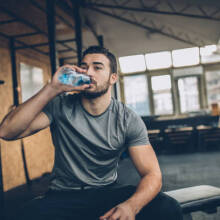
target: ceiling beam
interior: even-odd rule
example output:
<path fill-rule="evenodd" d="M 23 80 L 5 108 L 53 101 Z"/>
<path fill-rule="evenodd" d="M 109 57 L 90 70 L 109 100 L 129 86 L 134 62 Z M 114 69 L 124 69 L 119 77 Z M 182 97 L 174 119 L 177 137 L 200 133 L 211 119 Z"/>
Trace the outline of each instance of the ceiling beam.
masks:
<path fill-rule="evenodd" d="M 36 48 L 29 48 L 41 54 L 48 56 L 48 53 L 46 52 L 44 52 Z M 16 39 L 14 39 L 14 42 L 24 46 L 24 47 L 28 47 L 30 46 L 26 44 L 21 41 L 20 41 Z M 0 36 L 1 36 L 9 40 L 13 37 L 10 36 L 0 32 Z"/>
<path fill-rule="evenodd" d="M 39 47 L 44 46 L 48 46 L 49 43 L 47 42 L 43 43 L 35 44 L 25 46 L 21 46 L 15 47 L 16 50 L 25 49 Z"/>
<path fill-rule="evenodd" d="M 0 25 L 2 25 L 16 22 L 18 21 L 15 19 L 9 19 L 11 20 L 0 21 Z"/>
<path fill-rule="evenodd" d="M 15 18 L 15 19 L 29 27 L 38 32 L 41 32 L 44 36 L 48 37 L 48 34 L 47 33 L 43 31 L 39 28 L 33 24 L 24 19 L 13 12 L 9 10 L 5 7 L 4 6 L 0 6 L 0 10 L 1 10 L 11 16 Z M 75 50 L 64 43 L 58 43 L 60 44 L 66 48 L 71 49 L 72 49 Z"/>
<path fill-rule="evenodd" d="M 17 38 L 27 37 L 35 35 L 42 34 L 42 32 L 32 32 L 24 34 L 13 35 L 10 37 Z"/>
<path fill-rule="evenodd" d="M 89 9 L 90 9 L 97 12 L 114 18 L 122 21 L 139 27 L 149 31 L 153 33 L 157 33 L 167 37 L 170 38 L 174 39 L 193 46 L 201 46 L 196 43 L 189 40 L 187 40 L 178 36 L 173 35 L 165 32 L 159 29 L 153 28 L 140 22 L 132 20 L 122 17 L 118 15 L 115 15 L 105 11 L 101 10 L 97 8 L 89 7 Z"/>
<path fill-rule="evenodd" d="M 67 20 L 60 15 L 58 15 L 60 14 L 56 12 L 56 17 L 57 17 L 65 24 L 72 29 L 74 29 L 74 26 Z M 46 13 L 46 11 L 39 3 L 34 0 L 30 0 L 30 3 L 36 8 L 37 8 L 43 12 Z"/>
<path fill-rule="evenodd" d="M 86 2 L 84 6 L 84 7 L 89 8 L 89 7 L 106 8 L 115 9 L 131 11 L 138 12 L 144 12 L 157 14 L 181 16 L 186 17 L 201 19 L 206 19 L 216 21 L 220 21 L 220 18 L 217 18 L 210 15 L 204 15 L 204 13 L 201 14 L 203 15 L 197 15 L 189 13 L 185 13 L 179 12 L 173 9 L 170 10 L 172 11 L 166 11 L 158 10 L 153 8 L 143 7 L 129 7 L 120 5 L 116 5 L 104 4 L 94 3 Z M 200 8 L 199 10 L 201 11 Z"/>

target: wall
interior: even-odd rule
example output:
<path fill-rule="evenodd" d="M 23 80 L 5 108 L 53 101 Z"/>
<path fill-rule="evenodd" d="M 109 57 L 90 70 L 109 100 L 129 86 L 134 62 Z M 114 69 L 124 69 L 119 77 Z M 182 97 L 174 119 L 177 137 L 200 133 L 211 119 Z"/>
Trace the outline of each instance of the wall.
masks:
<path fill-rule="evenodd" d="M 24 146 L 24 150 L 27 166 L 28 172 L 30 179 L 34 179 L 40 176 L 46 172 L 50 172 L 52 168 L 53 164 L 54 156 L 54 151 L 49 130 L 48 128 L 32 136 L 23 139 Z M 5 192 L 15 187 L 26 183 L 26 179 L 24 169 L 24 162 L 22 156 L 22 149 L 21 140 L 13 141 L 5 141 L 0 139 L 3 180 L 3 187 Z M 2 120 L 9 110 L 13 104 L 12 75 L 11 71 L 10 52 L 7 47 L 8 42 L 3 39 L 2 38 L 0 46 L 0 79 L 5 81 L 4 85 L 0 85 L 0 122 Z M 20 78 L 19 67 L 21 62 L 38 67 L 43 69 L 45 84 L 50 78 L 50 68 L 49 61 L 48 57 L 41 55 L 37 54 L 30 50 L 29 51 L 20 51 L 16 53 L 17 70 L 18 82 L 20 86 Z M 19 91 L 19 100 L 21 100 L 21 94 Z"/>

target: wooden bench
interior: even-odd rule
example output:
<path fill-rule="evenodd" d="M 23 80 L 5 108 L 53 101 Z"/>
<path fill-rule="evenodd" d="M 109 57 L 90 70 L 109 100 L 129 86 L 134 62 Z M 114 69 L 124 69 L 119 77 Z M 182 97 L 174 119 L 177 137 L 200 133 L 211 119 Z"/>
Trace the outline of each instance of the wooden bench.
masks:
<path fill-rule="evenodd" d="M 184 219 L 192 219 L 191 213 L 193 212 L 200 211 L 207 213 L 213 213 L 217 212 L 217 207 L 220 206 L 220 188 L 208 185 L 198 185 L 200 186 L 196 186 L 184 188 L 179 189 L 165 192 L 168 195 L 172 197 L 177 200 L 180 204 L 184 215 Z"/>

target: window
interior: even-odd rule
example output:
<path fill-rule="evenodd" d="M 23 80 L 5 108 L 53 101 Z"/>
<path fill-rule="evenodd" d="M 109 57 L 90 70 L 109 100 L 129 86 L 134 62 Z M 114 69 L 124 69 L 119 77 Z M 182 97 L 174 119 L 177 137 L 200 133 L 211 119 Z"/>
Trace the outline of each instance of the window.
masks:
<path fill-rule="evenodd" d="M 198 77 L 194 77 L 196 76 L 192 77 L 178 78 L 178 87 L 180 103 L 180 109 L 181 113 L 184 113 L 196 111 L 200 110 L 199 98 L 198 81 Z"/>
<path fill-rule="evenodd" d="M 146 70 L 146 66 L 145 62 L 144 55 L 136 55 L 132 56 L 120 57 L 119 60 L 120 68 L 122 73 L 127 73 L 142 72 Z"/>
<path fill-rule="evenodd" d="M 28 99 L 37 93 L 43 86 L 44 85 L 43 80 L 43 70 L 40 68 L 35 67 L 22 63 L 20 65 L 20 72 L 21 86 L 22 102 L 26 101 Z"/>
<path fill-rule="evenodd" d="M 172 52 L 173 66 L 175 67 L 188 66 L 192 65 L 196 65 L 200 63 L 199 50 L 198 46 L 193 48 L 190 48 L 174 50 Z"/>
<path fill-rule="evenodd" d="M 219 71 L 215 70 L 217 71 L 207 71 L 206 74 L 206 83 L 207 93 L 208 105 L 211 105 L 212 103 L 216 103 L 220 102 L 220 69 Z"/>
<path fill-rule="evenodd" d="M 132 109 L 138 114 L 142 116 L 145 116 L 150 115 L 149 103 L 148 94 L 147 79 L 145 75 L 137 75 L 135 76 L 128 76 L 124 77 L 124 87 L 125 101 L 126 105 Z"/>
<path fill-rule="evenodd" d="M 172 114 L 173 112 L 172 96 L 171 91 L 171 82 L 170 75 L 164 75 L 160 76 L 152 76 L 151 79 L 152 89 L 153 95 L 154 109 L 155 115 L 159 115 Z"/>
<path fill-rule="evenodd" d="M 172 64 L 171 53 L 172 52 L 166 51 L 163 52 L 153 53 L 146 54 L 145 57 L 146 61 L 147 69 L 151 70 L 156 69 L 168 68 L 171 67 Z"/>
<path fill-rule="evenodd" d="M 220 51 L 219 51 L 217 46 L 215 45 L 208 45 L 204 47 L 202 47 L 200 48 L 201 62 L 204 63 L 208 63 L 219 62 L 220 60 Z"/>

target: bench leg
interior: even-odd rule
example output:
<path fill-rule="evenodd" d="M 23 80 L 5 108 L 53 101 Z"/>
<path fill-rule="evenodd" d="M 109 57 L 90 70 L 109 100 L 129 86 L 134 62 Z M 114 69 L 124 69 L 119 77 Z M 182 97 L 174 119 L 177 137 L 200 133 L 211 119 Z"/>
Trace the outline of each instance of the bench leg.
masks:
<path fill-rule="evenodd" d="M 189 213 L 183 215 L 183 220 L 193 220 L 191 214 Z"/>

